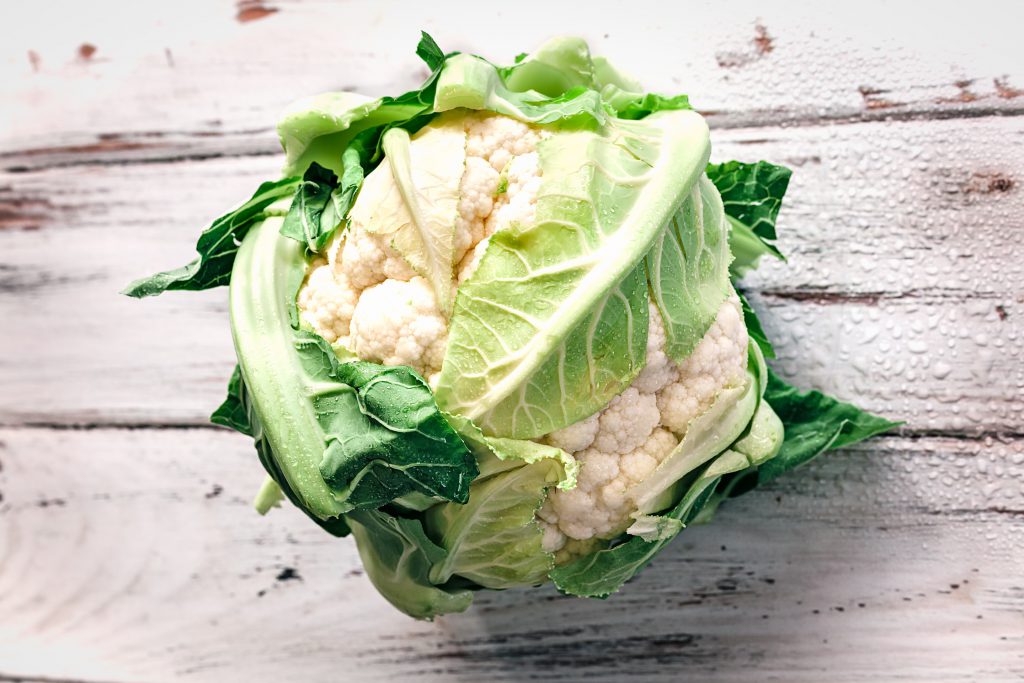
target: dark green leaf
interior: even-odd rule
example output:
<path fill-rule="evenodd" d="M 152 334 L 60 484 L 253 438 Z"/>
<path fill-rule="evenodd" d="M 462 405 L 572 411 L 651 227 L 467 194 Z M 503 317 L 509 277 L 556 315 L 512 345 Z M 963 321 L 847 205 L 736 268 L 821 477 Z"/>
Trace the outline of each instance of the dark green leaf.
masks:
<path fill-rule="evenodd" d="M 440 413 L 430 388 L 414 370 L 405 366 L 386 366 L 360 361 L 339 363 L 328 343 L 318 336 L 299 332 L 296 345 L 304 370 L 312 381 L 311 386 L 324 386 L 313 398 L 314 410 L 326 439 L 320 473 L 338 498 L 357 508 L 376 508 L 412 492 L 463 503 L 468 499 L 470 484 L 478 473 L 475 459 L 462 440 Z"/>
<path fill-rule="evenodd" d="M 427 65 L 433 71 L 439 68 L 443 65 L 445 59 L 445 55 L 431 36 L 424 31 L 421 31 L 421 38 L 417 46 L 416 53 Z"/>
<path fill-rule="evenodd" d="M 209 418 L 212 423 L 228 427 L 248 436 L 253 436 L 252 428 L 249 418 L 247 409 L 242 400 L 242 381 L 240 368 L 236 365 L 229 381 L 227 396 L 224 401 Z"/>
<path fill-rule="evenodd" d="M 372 169 L 371 158 L 379 142 L 379 133 L 377 129 L 368 129 L 356 135 L 342 154 L 342 173 L 340 181 L 330 194 L 330 200 L 326 205 L 319 225 L 325 230 L 320 239 L 316 242 L 314 251 L 320 252 L 332 236 L 336 228 L 347 219 L 366 175 Z"/>
<path fill-rule="evenodd" d="M 339 186 L 339 181 L 334 172 L 313 162 L 306 171 L 298 187 L 291 205 L 281 227 L 281 234 L 301 242 L 311 252 L 320 252 L 345 216 L 338 213 L 338 208 L 333 201 L 333 193 Z M 360 183 L 362 175 L 360 168 Z"/>
<path fill-rule="evenodd" d="M 780 453 L 758 469 L 758 482 L 763 483 L 801 465 L 827 450 L 841 448 L 894 428 L 902 424 L 872 414 L 814 390 L 802 392 L 791 386 L 769 370 L 765 398 L 784 423 L 785 437 Z"/>
<path fill-rule="evenodd" d="M 692 109 L 687 95 L 667 96 L 651 93 L 647 93 L 635 99 L 621 103 L 617 108 L 617 114 L 619 118 L 636 120 L 641 119 L 655 112 L 665 110 Z"/>
<path fill-rule="evenodd" d="M 789 169 L 762 161 L 752 164 L 730 161 L 722 164 L 708 164 L 706 172 L 721 194 L 725 210 L 731 221 L 730 248 L 734 258 L 729 270 L 735 280 L 758 266 L 761 256 L 768 254 L 785 261 L 784 256 L 772 242 L 776 239 L 775 222 L 792 173 Z"/>
<path fill-rule="evenodd" d="M 228 284 L 238 248 L 251 226 L 267 217 L 266 209 L 275 202 L 291 194 L 298 182 L 294 177 L 282 180 L 263 183 L 252 197 L 238 208 L 215 220 L 200 236 L 197 242 L 198 258 L 185 266 L 137 280 L 123 290 L 122 294 L 137 298 L 157 295 L 169 290 L 201 290 Z"/>
<path fill-rule="evenodd" d="M 343 171 L 340 180 L 339 186 L 331 196 L 335 211 L 340 220 L 347 219 L 366 174 L 365 168 L 372 150 L 368 146 L 371 140 L 375 138 L 373 131 L 367 131 L 356 136 L 342 154 Z"/>
<path fill-rule="evenodd" d="M 706 172 L 721 193 L 726 213 L 748 226 L 758 236 L 767 240 L 776 240 L 775 222 L 792 173 L 790 169 L 763 161 L 752 164 L 730 161 L 725 163 L 708 165 Z"/>

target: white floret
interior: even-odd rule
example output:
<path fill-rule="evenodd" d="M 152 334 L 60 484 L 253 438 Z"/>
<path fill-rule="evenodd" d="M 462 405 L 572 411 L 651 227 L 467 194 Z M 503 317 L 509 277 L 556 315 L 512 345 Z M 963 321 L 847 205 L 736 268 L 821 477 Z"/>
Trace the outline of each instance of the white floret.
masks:
<path fill-rule="evenodd" d="M 488 162 L 496 172 L 501 172 L 513 157 L 534 151 L 541 136 L 537 130 L 517 120 L 498 115 L 486 115 L 467 118 L 467 155 L 481 158 Z"/>
<path fill-rule="evenodd" d="M 354 288 L 360 291 L 388 279 L 409 281 L 415 274 L 411 267 L 389 243 L 390 236 L 368 233 L 363 226 L 353 224 L 346 234 L 341 252 L 342 261 L 341 270 Z"/>
<path fill-rule="evenodd" d="M 601 496 L 607 506 L 622 511 L 632 503 L 627 496 L 628 489 L 646 478 L 678 444 L 678 439 L 667 429 L 659 428 L 654 430 L 645 442 L 619 459 L 619 476 L 601 489 Z M 624 524 L 632 510 L 631 506 L 621 518 Z"/>
<path fill-rule="evenodd" d="M 499 174 L 481 157 L 467 156 L 465 170 L 460 186 L 460 197 L 456 222 L 455 245 L 454 259 L 457 264 L 479 243 L 486 237 L 486 219 L 492 212 L 499 181 Z"/>
<path fill-rule="evenodd" d="M 440 314 L 434 298 L 404 258 L 390 245 L 391 236 L 371 233 L 375 205 L 389 189 L 386 176 L 390 171 L 388 164 L 381 164 L 366 177 L 357 202 L 371 202 L 353 213 L 348 229 L 333 240 L 327 250 L 327 266 L 321 258 L 311 263 L 297 302 L 301 317 L 306 324 L 330 342 L 340 341 L 361 358 L 387 364 L 407 364 L 436 381 L 443 358 L 447 334 L 447 320 Z M 465 126 L 467 159 L 460 183 L 460 196 L 456 221 L 453 288 L 471 275 L 486 251 L 489 235 L 512 221 L 531 221 L 541 174 L 536 148 L 541 136 L 537 129 L 501 115 L 452 116 L 451 125 Z M 500 207 L 503 211 L 500 221 L 494 218 Z M 499 193 L 499 181 L 507 186 Z"/>
<path fill-rule="evenodd" d="M 742 382 L 747 363 L 748 337 L 738 297 L 734 294 L 722 304 L 712 326 L 685 361 L 679 365 L 677 379 L 658 392 L 657 399 L 662 424 L 680 436 L 684 434 L 690 422 L 710 407 L 718 393 L 725 388 Z"/>
<path fill-rule="evenodd" d="M 615 453 L 609 453 L 593 447 L 585 450 L 577 458 L 581 468 L 578 477 L 579 488 L 583 490 L 595 490 L 605 483 L 615 479 L 619 474 L 619 455 Z"/>
<path fill-rule="evenodd" d="M 305 283 L 298 296 L 298 304 L 302 320 L 327 341 L 332 343 L 348 335 L 358 295 L 352 288 L 344 274 L 336 274 L 329 263 L 321 258 L 311 263 L 311 269 Z"/>
<path fill-rule="evenodd" d="M 457 284 L 460 285 L 466 280 L 474 274 L 480 263 L 489 244 L 490 238 L 489 237 L 480 241 L 471 251 L 466 254 L 457 266 Z"/>
<path fill-rule="evenodd" d="M 593 538 L 609 538 L 622 532 L 632 521 L 631 514 L 636 508 L 627 493 L 631 487 L 653 472 L 656 467 L 678 444 L 678 439 L 666 429 L 657 428 L 635 447 L 625 454 L 607 453 L 593 446 L 575 455 L 580 467 L 576 489 L 552 491 L 538 516 L 545 528 L 546 542 L 552 547 L 563 547 L 553 529 L 557 529 L 564 537 L 577 540 L 587 540 Z"/>
<path fill-rule="evenodd" d="M 608 533 L 611 529 L 611 511 L 605 508 L 597 498 L 597 493 L 592 489 L 584 489 L 582 485 L 570 490 L 556 490 L 549 495 L 553 502 L 553 506 L 559 518 L 558 529 L 565 537 L 580 540 L 587 539 Z"/>
<path fill-rule="evenodd" d="M 544 439 L 546 443 L 570 453 L 581 451 L 591 446 L 598 434 L 600 413 L 596 413 L 591 416 L 559 430 L 549 433 Z"/>
<path fill-rule="evenodd" d="M 567 537 L 555 526 L 551 524 L 542 524 L 543 534 L 542 541 L 542 548 L 547 552 L 554 553 L 562 549 L 566 545 Z"/>
<path fill-rule="evenodd" d="M 537 198 L 542 181 L 539 156 L 535 151 L 512 158 L 504 172 L 507 184 L 506 191 L 498 196 L 494 209 L 486 221 L 486 236 L 502 230 L 515 226 L 527 227 L 535 222 Z"/>
<path fill-rule="evenodd" d="M 439 309 L 431 285 L 422 277 L 414 277 L 408 282 L 390 279 L 365 290 L 360 297 L 351 321 L 349 347 L 359 358 L 388 365 L 408 365 L 428 377 L 440 369 L 444 355 L 447 338 L 447 321 Z"/>
<path fill-rule="evenodd" d="M 643 443 L 659 423 L 661 418 L 654 394 L 641 394 L 636 388 L 631 386 L 613 399 L 601 412 L 599 418 L 599 428 L 592 447 L 606 453 L 619 454 L 628 453 Z"/>
<path fill-rule="evenodd" d="M 655 393 L 677 379 L 677 367 L 665 353 L 666 333 L 660 311 L 653 303 L 649 303 L 649 327 L 646 351 L 646 364 L 638 377 L 633 381 L 632 386 L 644 393 Z"/>
<path fill-rule="evenodd" d="M 651 304 L 645 368 L 629 387 L 595 415 L 546 436 L 544 441 L 572 453 L 581 466 L 576 490 L 553 490 L 537 516 L 544 529 L 544 544 L 560 563 L 592 548 L 585 542 L 611 538 L 623 532 L 631 524 L 636 507 L 629 490 L 650 475 L 678 444 L 691 419 L 707 409 L 721 390 L 743 381 L 746 364 L 748 339 L 738 298 L 734 293 L 720 308 L 716 320 L 690 356 L 681 364 L 675 364 L 665 353 L 666 335 L 659 311 Z"/>

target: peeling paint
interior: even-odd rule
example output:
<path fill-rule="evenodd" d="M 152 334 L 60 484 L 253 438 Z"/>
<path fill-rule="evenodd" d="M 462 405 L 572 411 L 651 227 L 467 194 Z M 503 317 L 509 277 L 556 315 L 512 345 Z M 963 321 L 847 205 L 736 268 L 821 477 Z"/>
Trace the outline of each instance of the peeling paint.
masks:
<path fill-rule="evenodd" d="M 956 80 L 952 85 L 959 89 L 959 93 L 951 97 L 940 97 L 934 101 L 939 104 L 962 103 L 970 103 L 979 99 L 978 95 L 970 90 L 970 86 L 974 83 L 973 79 Z"/>
<path fill-rule="evenodd" d="M 755 35 L 751 42 L 752 50 L 748 48 L 741 50 L 720 52 L 715 55 L 718 65 L 723 68 L 739 68 L 759 60 L 775 49 L 773 37 L 768 33 L 767 28 L 759 21 L 755 26 Z"/>
<path fill-rule="evenodd" d="M 1016 184 L 1012 177 L 998 171 L 979 171 L 971 174 L 969 178 L 964 184 L 962 188 L 963 192 L 968 193 L 988 194 L 1009 192 L 1014 188 Z"/>
<path fill-rule="evenodd" d="M 279 11 L 277 8 L 267 6 L 258 0 L 241 0 L 236 3 L 237 9 L 236 20 L 242 23 L 245 23 L 265 18 Z"/>
<path fill-rule="evenodd" d="M 1004 77 L 1002 78 L 994 78 L 993 82 L 997 95 L 1002 99 L 1013 99 L 1024 95 L 1024 90 L 1010 86 L 1008 77 Z"/>
<path fill-rule="evenodd" d="M 768 34 L 766 27 L 759 22 L 755 26 L 755 37 L 753 41 L 754 46 L 758 54 L 763 55 L 774 51 L 774 38 Z"/>
<path fill-rule="evenodd" d="M 885 109 L 899 106 L 900 103 L 878 96 L 891 92 L 886 89 L 876 88 L 869 86 L 861 86 L 857 89 L 860 92 L 866 108 L 872 110 Z"/>

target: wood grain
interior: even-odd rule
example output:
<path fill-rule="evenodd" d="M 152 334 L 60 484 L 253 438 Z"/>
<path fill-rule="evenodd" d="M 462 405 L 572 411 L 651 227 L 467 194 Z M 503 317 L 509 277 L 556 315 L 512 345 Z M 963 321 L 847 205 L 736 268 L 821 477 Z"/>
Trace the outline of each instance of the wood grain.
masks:
<path fill-rule="evenodd" d="M 275 12 L 255 21 L 239 21 L 235 3 L 183 0 L 170 4 L 94 0 L 87 9 L 74 0 L 53 0 L 46 11 L 18 16 L 0 47 L 0 119 L 7 166 L 17 168 L 121 158 L 166 158 L 169 153 L 200 156 L 273 150 L 272 143 L 246 147 L 234 144 L 249 131 L 270 131 L 275 114 L 296 98 L 326 90 L 351 89 L 379 96 L 413 87 L 427 72 L 412 52 L 421 29 L 431 32 L 445 49 L 476 52 L 505 63 L 553 34 L 571 32 L 587 38 L 596 53 L 610 55 L 625 70 L 640 75 L 651 90 L 688 93 L 717 126 L 739 126 L 901 118 L 956 117 L 1020 112 L 1024 103 L 1024 68 L 1013 19 L 1001 3 L 987 3 L 988 10 L 944 1 L 925 24 L 916 12 L 878 2 L 811 8 L 779 2 L 692 3 L 670 10 L 658 2 L 592 2 L 585 14 L 572 4 L 527 0 L 507 9 L 479 3 L 410 7 L 405 3 L 266 2 Z M 65 17 L 60 27 L 53 27 L 52 16 Z"/>
<path fill-rule="evenodd" d="M 932 681 L 963 680 L 967 671 L 986 681 L 1014 681 L 1024 674 L 1024 622 L 1019 550 L 1024 539 L 1024 445 L 1020 440 L 886 439 L 833 456 L 725 507 L 712 525 L 690 529 L 643 574 L 608 601 L 576 601 L 546 589 L 483 595 L 470 613 L 441 618 L 434 624 L 412 622 L 394 611 L 369 587 L 351 541 L 328 538 L 293 509 L 274 510 L 264 520 L 247 503 L 261 477 L 251 446 L 243 437 L 206 429 L 53 431 L 1 430 L 0 519 L 0 672 L 105 681 L 194 681 L 316 679 L 344 670 L 359 672 L 359 680 L 621 680 L 631 674 L 646 680 L 748 680 L 752 667 L 763 680 L 820 681 L 827 666 L 829 681 L 908 678 Z"/>
<path fill-rule="evenodd" d="M 589 3 L 585 14 L 569 3 L 494 4 L 302 1 L 137 3 L 54 0 L 42 11 L 0 8 L 0 441 L 0 680 L 87 682 L 341 680 L 850 681 L 1016 681 L 1024 679 L 1024 276 L 1019 246 L 1024 236 L 1024 53 L 1018 36 L 1021 10 L 1002 3 L 940 3 L 923 12 L 875 0 L 814 8 L 779 2 Z M 567 599 L 548 589 L 482 595 L 470 613 L 412 623 L 372 591 L 350 541 L 328 538 L 292 508 L 257 517 L 247 503 L 263 475 L 246 439 L 203 425 L 221 396 L 233 359 L 223 290 L 134 302 L 115 294 L 129 279 L 190 260 L 197 229 L 248 193 L 281 165 L 273 125 L 277 111 L 299 96 L 339 88 L 384 95 L 414 86 L 426 73 L 411 51 L 422 27 L 444 46 L 507 61 L 557 32 L 576 32 L 657 91 L 688 93 L 713 126 L 714 158 L 769 159 L 795 167 L 779 229 L 788 264 L 769 263 L 746 283 L 780 354 L 775 367 L 798 384 L 818 387 L 909 423 L 899 434 L 833 455 L 723 508 L 713 525 L 691 528 L 625 591 L 605 602 Z"/>

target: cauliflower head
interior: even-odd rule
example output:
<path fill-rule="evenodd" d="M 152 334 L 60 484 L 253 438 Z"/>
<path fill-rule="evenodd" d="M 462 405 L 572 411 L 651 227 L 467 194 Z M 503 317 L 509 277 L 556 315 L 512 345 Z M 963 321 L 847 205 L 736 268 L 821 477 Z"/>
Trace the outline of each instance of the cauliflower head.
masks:
<path fill-rule="evenodd" d="M 447 338 L 447 318 L 429 284 L 394 244 L 393 236 L 374 231 L 375 212 L 366 204 L 379 200 L 393 182 L 391 166 L 383 163 L 367 176 L 349 226 L 332 240 L 328 248 L 329 259 L 312 261 L 297 301 L 302 321 L 326 340 L 345 347 L 360 358 L 389 365 L 408 365 L 435 382 L 444 357 Z M 432 128 L 464 138 L 464 161 L 457 165 L 460 176 L 446 179 L 457 188 L 458 198 L 452 249 L 456 285 L 470 276 L 484 254 L 491 234 L 514 223 L 532 223 L 540 180 L 537 145 L 543 134 L 533 127 L 504 116 L 460 113 L 443 116 Z M 414 136 L 410 146 L 415 150 L 419 142 Z"/>
<path fill-rule="evenodd" d="M 711 131 L 684 95 L 650 94 L 575 37 L 559 37 L 504 67 L 472 54 L 445 52 L 425 33 L 416 49 L 430 73 L 418 90 L 373 99 L 349 92 L 323 93 L 290 106 L 277 126 L 285 155 L 284 172 L 202 231 L 192 263 L 133 282 L 124 293 L 137 297 L 229 285 L 231 328 L 238 362 L 225 399 L 210 420 L 251 436 L 268 477 L 254 504 L 262 514 L 285 498 L 332 535 L 354 537 L 366 574 L 385 598 L 406 614 L 425 619 L 468 608 L 474 591 L 553 583 L 564 593 L 606 598 L 642 569 L 684 526 L 709 519 L 721 501 L 799 465 L 823 451 L 890 429 L 894 424 L 817 392 L 800 392 L 770 373 L 763 358 L 773 352 L 752 311 L 732 287 L 764 255 L 776 255 L 775 222 L 790 171 L 766 162 L 709 164 Z"/>
<path fill-rule="evenodd" d="M 657 467 L 680 443 L 692 421 L 709 409 L 722 390 L 745 383 L 748 354 L 748 337 L 738 297 L 733 293 L 721 306 L 713 324 L 684 363 L 676 363 L 665 355 L 665 331 L 658 309 L 651 304 L 646 366 L 630 386 L 598 413 L 544 437 L 546 442 L 572 454 L 581 467 L 577 487 L 571 490 L 552 490 L 538 514 L 545 528 L 544 547 L 551 552 L 562 551 L 568 540 L 612 539 L 626 530 L 638 508 L 629 491 L 648 476 L 657 476 Z M 561 553 L 561 560 L 569 559 L 573 553 Z"/>
<path fill-rule="evenodd" d="M 536 515 L 544 531 L 543 548 L 563 561 L 590 547 L 584 542 L 610 539 L 624 532 L 638 510 L 630 490 L 649 476 L 655 476 L 662 461 L 678 447 L 691 422 L 709 408 L 723 389 L 746 381 L 748 339 L 738 298 L 733 292 L 720 306 L 708 331 L 685 360 L 675 363 L 666 352 L 667 333 L 660 311 L 652 301 L 647 304 L 648 321 L 642 369 L 627 387 L 596 412 L 534 440 L 561 450 L 579 464 L 579 478 L 574 488 L 551 488 Z M 359 203 L 378 201 L 389 192 L 392 168 L 383 162 L 367 177 L 350 224 L 333 239 L 327 250 L 328 258 L 312 260 L 297 302 L 303 322 L 319 335 L 366 361 L 413 367 L 436 387 L 447 349 L 449 321 L 429 283 L 403 255 L 392 235 L 373 230 L 374 209 Z M 460 175 L 445 180 L 458 191 L 452 248 L 452 285 L 456 290 L 474 275 L 495 234 L 534 224 L 543 176 L 538 148 L 549 132 L 503 115 L 460 113 L 442 116 L 434 127 L 464 138 L 464 162 L 455 165 Z M 420 140 L 414 135 L 410 144 L 414 151 Z"/>

